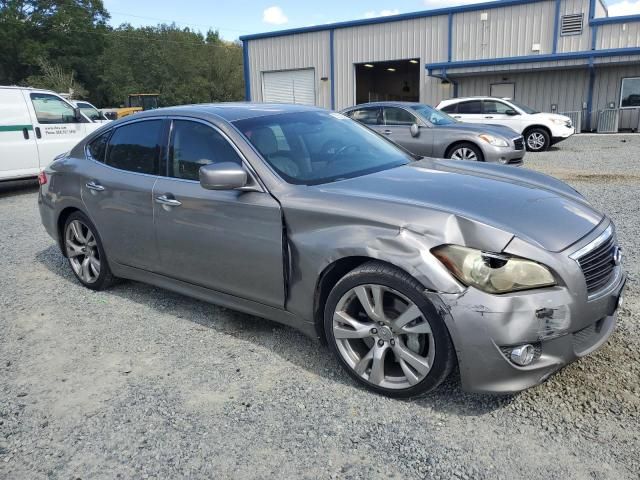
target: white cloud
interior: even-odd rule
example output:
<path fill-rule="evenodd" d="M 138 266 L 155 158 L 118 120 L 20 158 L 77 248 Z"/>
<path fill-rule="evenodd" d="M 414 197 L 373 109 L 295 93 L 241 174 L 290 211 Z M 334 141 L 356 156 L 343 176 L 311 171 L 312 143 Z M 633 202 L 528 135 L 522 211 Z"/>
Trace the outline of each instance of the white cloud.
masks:
<path fill-rule="evenodd" d="M 622 0 L 624 1 L 609 4 L 607 5 L 609 16 L 616 16 L 633 15 L 640 14 L 640 0 Z"/>
<path fill-rule="evenodd" d="M 398 14 L 401 12 L 397 9 L 384 9 L 378 12 L 376 11 L 369 11 L 365 12 L 364 17 L 365 18 L 372 18 L 389 16 Z"/>
<path fill-rule="evenodd" d="M 288 21 L 288 19 L 281 8 L 277 6 L 272 6 L 265 9 L 263 13 L 263 22 L 268 24 L 279 25 L 286 24 Z"/>

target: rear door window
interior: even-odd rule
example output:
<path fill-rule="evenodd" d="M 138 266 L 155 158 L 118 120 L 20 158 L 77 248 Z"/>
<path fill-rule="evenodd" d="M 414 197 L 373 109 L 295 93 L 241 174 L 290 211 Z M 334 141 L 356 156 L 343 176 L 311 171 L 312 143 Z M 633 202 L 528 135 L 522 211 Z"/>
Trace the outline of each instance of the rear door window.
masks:
<path fill-rule="evenodd" d="M 213 163 L 229 162 L 242 164 L 242 160 L 232 145 L 215 129 L 202 123 L 177 119 L 173 124 L 169 153 L 169 177 L 197 181 L 199 180 L 199 170 L 202 166 Z"/>
<path fill-rule="evenodd" d="M 458 103 L 454 103 L 446 106 L 440 109 L 442 111 L 449 114 L 453 113 L 457 113 L 458 107 Z"/>
<path fill-rule="evenodd" d="M 482 114 L 482 102 L 479 100 L 475 101 L 468 101 L 462 102 L 458 104 L 458 109 L 457 114 Z"/>
<path fill-rule="evenodd" d="M 358 121 L 366 125 L 382 125 L 382 113 L 380 108 L 369 107 L 371 108 L 364 108 L 351 111 L 347 115 L 354 120 Z"/>
<path fill-rule="evenodd" d="M 120 169 L 133 172 L 154 175 L 158 174 L 160 140 L 163 120 L 147 120 L 125 125 L 116 129 L 109 142 L 106 161 L 107 165 Z"/>

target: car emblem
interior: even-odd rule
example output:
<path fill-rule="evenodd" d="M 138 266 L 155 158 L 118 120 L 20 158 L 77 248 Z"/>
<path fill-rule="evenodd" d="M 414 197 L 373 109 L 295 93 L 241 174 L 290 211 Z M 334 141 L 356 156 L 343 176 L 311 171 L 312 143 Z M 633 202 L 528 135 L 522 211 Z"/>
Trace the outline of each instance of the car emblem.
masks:
<path fill-rule="evenodd" d="M 621 248 L 616 246 L 613 253 L 613 260 L 615 265 L 618 266 L 621 264 L 622 260 L 622 250 Z"/>

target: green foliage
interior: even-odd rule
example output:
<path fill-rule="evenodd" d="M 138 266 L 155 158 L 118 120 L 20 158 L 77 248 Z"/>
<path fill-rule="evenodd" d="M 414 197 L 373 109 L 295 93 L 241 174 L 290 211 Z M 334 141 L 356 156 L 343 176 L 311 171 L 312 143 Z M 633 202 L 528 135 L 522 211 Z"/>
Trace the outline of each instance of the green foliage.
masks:
<path fill-rule="evenodd" d="M 99 106 L 110 107 L 122 105 L 130 93 L 159 93 L 161 105 L 239 100 L 243 98 L 242 49 L 238 42 L 227 42 L 221 39 L 217 32 L 209 31 L 206 35 L 172 25 L 136 28 L 126 24 L 114 29 L 108 26 L 109 15 L 100 0 L 0 0 L 0 84 L 26 84 L 65 91 L 70 87 L 77 91 L 86 90 L 88 99 Z"/>
<path fill-rule="evenodd" d="M 51 65 L 46 59 L 42 58 L 38 61 L 41 71 L 41 75 L 35 75 L 31 76 L 27 79 L 26 84 L 37 88 L 52 90 L 59 93 L 69 93 L 74 98 L 82 98 L 86 97 L 88 93 L 81 84 L 77 82 L 74 71 L 66 71 L 59 65 Z"/>

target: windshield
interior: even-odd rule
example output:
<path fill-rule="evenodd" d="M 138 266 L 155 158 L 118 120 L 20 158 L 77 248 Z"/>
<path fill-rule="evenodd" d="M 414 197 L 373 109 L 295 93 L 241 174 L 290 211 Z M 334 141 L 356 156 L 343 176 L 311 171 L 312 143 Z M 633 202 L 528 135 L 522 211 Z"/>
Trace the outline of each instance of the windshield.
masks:
<path fill-rule="evenodd" d="M 422 104 L 410 106 L 412 109 L 417 112 L 425 119 L 434 125 L 450 125 L 458 122 L 456 120 L 447 114 L 441 111 L 439 111 L 430 106 Z"/>
<path fill-rule="evenodd" d="M 510 104 L 511 103 L 523 111 L 528 114 L 535 114 L 540 113 L 540 112 L 532 108 L 513 100 L 510 100 Z"/>
<path fill-rule="evenodd" d="M 271 115 L 236 121 L 234 125 L 240 130 L 260 153 L 267 163 L 288 183 L 314 185 L 363 175 L 403 165 L 413 160 L 410 156 L 387 140 L 357 122 L 337 113 L 313 111 Z"/>
<path fill-rule="evenodd" d="M 98 120 L 103 120 L 104 118 L 101 113 L 94 107 L 90 104 L 85 102 L 77 102 L 76 104 L 83 114 L 93 121 Z"/>

